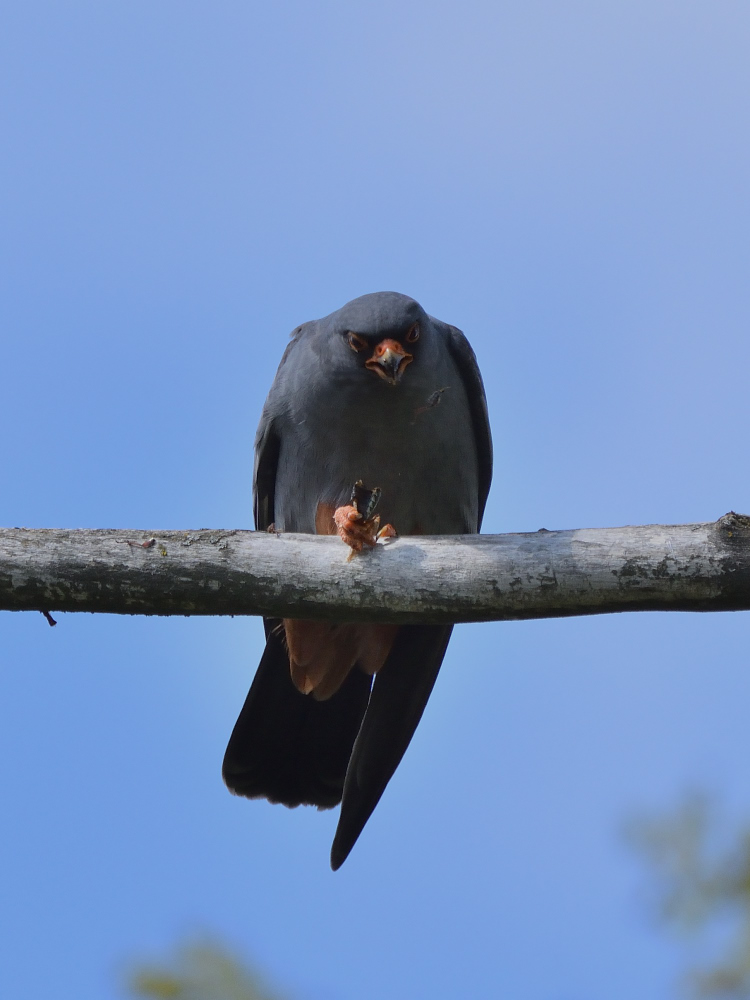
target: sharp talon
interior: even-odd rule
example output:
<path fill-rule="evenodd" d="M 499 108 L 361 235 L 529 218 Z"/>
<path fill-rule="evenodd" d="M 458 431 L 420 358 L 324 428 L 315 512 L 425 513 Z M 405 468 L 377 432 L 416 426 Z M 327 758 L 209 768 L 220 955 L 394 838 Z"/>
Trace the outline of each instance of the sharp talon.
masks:
<path fill-rule="evenodd" d="M 387 524 L 378 531 L 376 536 L 376 540 L 398 537 L 397 533 L 392 524 Z"/>

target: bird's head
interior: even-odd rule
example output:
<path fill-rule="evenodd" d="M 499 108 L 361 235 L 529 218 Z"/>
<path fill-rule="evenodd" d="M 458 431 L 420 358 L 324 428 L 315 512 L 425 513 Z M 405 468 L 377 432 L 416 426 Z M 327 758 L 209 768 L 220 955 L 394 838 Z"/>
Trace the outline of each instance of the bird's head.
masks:
<path fill-rule="evenodd" d="M 350 302 L 331 317 L 334 321 L 333 330 L 349 353 L 350 361 L 354 361 L 362 369 L 394 386 L 400 382 L 409 365 L 418 357 L 419 342 L 425 328 L 427 316 L 416 301 L 399 293 L 383 292 L 363 296 Z"/>

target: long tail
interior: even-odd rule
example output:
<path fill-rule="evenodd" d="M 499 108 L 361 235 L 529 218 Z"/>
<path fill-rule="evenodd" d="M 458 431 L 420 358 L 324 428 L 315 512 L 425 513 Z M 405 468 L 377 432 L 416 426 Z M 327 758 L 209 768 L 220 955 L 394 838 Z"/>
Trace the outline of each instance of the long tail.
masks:
<path fill-rule="evenodd" d="M 369 702 L 351 757 L 344 784 L 342 808 L 331 852 L 331 866 L 335 871 L 344 863 L 403 756 L 420 720 L 438 674 L 452 630 L 453 625 L 411 625 L 400 628 L 388 659 L 375 678 Z"/>
<path fill-rule="evenodd" d="M 299 692 L 291 681 L 288 655 L 275 621 L 265 621 L 267 644 L 251 687 L 229 741 L 223 764 L 223 778 L 230 792 L 250 798 L 262 797 L 292 807 L 303 803 L 331 809 L 341 801 L 347 769 L 370 695 L 371 678 L 359 670 L 352 670 L 339 691 L 328 700 L 318 701 Z"/>

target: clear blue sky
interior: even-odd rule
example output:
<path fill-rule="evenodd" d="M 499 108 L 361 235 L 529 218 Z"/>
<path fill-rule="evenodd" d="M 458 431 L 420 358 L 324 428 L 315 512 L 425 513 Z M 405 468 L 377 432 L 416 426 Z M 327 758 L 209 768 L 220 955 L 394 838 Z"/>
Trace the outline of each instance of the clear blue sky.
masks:
<path fill-rule="evenodd" d="M 490 532 L 715 519 L 730 509 L 749 511 L 748 414 L 750 15 L 745 0 L 596 2 L 216 2 L 42 2 L 5 5 L 0 36 L 2 206 L 0 220 L 0 523 L 7 526 L 172 528 L 251 527 L 252 441 L 261 406 L 290 330 L 364 292 L 395 288 L 467 332 L 484 372 L 496 447 L 496 475 L 484 527 Z M 327 866 L 335 815 L 234 800 L 220 782 L 222 753 L 262 648 L 261 622 L 61 615 L 54 630 L 37 614 L 0 617 L 2 997 L 111 1000 L 128 957 L 162 953 L 185 934 L 208 929 L 257 962 L 300 1000 L 414 1000 L 486 995 L 539 1000 L 659 1000 L 671 994 L 681 955 L 649 922 L 644 873 L 622 840 L 622 825 L 636 810 L 668 808 L 687 787 L 706 786 L 742 815 L 750 812 L 747 615 L 637 615 L 457 628 L 433 698 L 412 747 L 347 864 L 334 876 Z"/>

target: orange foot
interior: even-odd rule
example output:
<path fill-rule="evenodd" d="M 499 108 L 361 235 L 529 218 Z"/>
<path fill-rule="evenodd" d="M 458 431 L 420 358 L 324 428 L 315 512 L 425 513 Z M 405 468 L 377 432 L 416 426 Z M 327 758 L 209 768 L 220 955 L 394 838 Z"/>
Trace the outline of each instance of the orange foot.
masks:
<path fill-rule="evenodd" d="M 389 524 L 380 529 L 380 518 L 378 514 L 366 521 L 354 505 L 346 505 L 336 509 L 333 516 L 338 533 L 342 539 L 351 549 L 347 561 L 351 560 L 355 553 L 361 552 L 365 544 L 373 548 L 380 537 L 396 537 L 396 530 Z"/>

